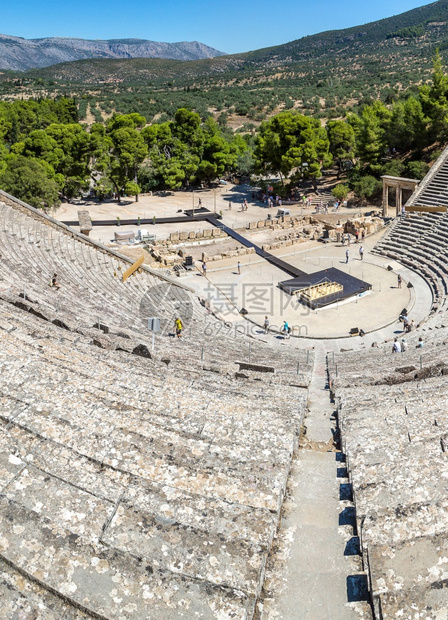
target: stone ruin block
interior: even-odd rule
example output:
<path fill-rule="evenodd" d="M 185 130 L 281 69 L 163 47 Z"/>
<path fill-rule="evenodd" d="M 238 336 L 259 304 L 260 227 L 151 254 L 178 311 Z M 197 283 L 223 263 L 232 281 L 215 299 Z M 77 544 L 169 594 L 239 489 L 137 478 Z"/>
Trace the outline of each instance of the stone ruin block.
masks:
<path fill-rule="evenodd" d="M 221 233 L 220 229 L 216 228 L 215 227 L 212 231 L 212 237 L 219 237 L 220 235 L 220 231 Z"/>
<path fill-rule="evenodd" d="M 264 228 L 265 226 L 265 222 L 264 220 L 262 221 L 258 221 L 257 224 L 257 228 Z"/>
<path fill-rule="evenodd" d="M 177 232 L 175 233 L 171 233 L 169 239 L 171 240 L 169 241 L 175 242 L 179 241 L 179 233 Z"/>
<path fill-rule="evenodd" d="M 187 240 L 188 238 L 189 233 L 187 232 L 181 232 L 180 235 L 180 240 L 183 241 Z"/>
<path fill-rule="evenodd" d="M 211 238 L 212 236 L 212 230 L 210 229 L 205 229 L 203 232 L 204 239 L 205 238 Z"/>
<path fill-rule="evenodd" d="M 196 237 L 196 233 L 193 231 L 192 231 L 188 234 L 188 238 L 191 239 L 195 239 Z"/>
<path fill-rule="evenodd" d="M 78 218 L 80 230 L 81 233 L 89 236 L 90 232 L 92 229 L 92 221 L 89 212 L 86 210 L 79 210 L 78 213 Z"/>
<path fill-rule="evenodd" d="M 195 238 L 198 239 L 202 239 L 204 236 L 204 231 L 199 231 L 195 233 Z"/>

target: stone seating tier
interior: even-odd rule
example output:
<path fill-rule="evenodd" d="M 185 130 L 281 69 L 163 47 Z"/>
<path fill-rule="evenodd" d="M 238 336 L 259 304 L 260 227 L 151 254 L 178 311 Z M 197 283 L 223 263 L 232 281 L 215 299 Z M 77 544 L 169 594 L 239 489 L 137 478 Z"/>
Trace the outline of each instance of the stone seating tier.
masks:
<path fill-rule="evenodd" d="M 365 568 L 369 575 L 375 618 L 394 617 L 387 615 L 409 609 L 409 601 L 416 601 L 415 609 L 422 610 L 421 601 L 432 601 L 435 606 L 428 617 L 433 618 L 432 611 L 445 609 L 448 602 L 442 571 L 443 541 L 448 532 L 448 514 L 446 500 L 448 488 L 448 401 L 443 381 L 437 378 L 427 378 L 397 385 L 376 384 L 370 391 L 366 386 L 377 378 L 384 379 L 393 372 L 389 361 L 399 359 L 403 367 L 410 364 L 408 353 L 392 356 L 381 350 L 372 349 L 365 352 L 346 352 L 329 357 L 329 371 L 334 383 L 341 435 L 356 509 L 357 526 Z M 432 363 L 446 364 L 445 347 L 435 339 L 428 348 L 433 356 Z M 336 363 L 338 367 L 338 377 L 334 376 Z M 438 592 L 438 598 L 431 597 L 434 591 Z"/>
<path fill-rule="evenodd" d="M 186 605 L 203 617 L 251 617 L 261 586 L 266 560 L 277 525 L 288 474 L 306 404 L 306 390 L 289 386 L 287 394 L 275 375 L 261 382 L 187 369 L 182 376 L 162 362 L 96 347 L 87 336 L 72 334 L 3 301 L 2 308 L 0 363 L 0 442 L 1 532 L 8 543 L 1 556 L 28 581 L 60 595 L 83 612 L 113 617 L 145 618 L 149 612 L 158 618 L 171 617 L 173 606 Z M 109 593 L 126 585 L 125 601 L 108 605 Z"/>
<path fill-rule="evenodd" d="M 307 387 L 314 360 L 313 352 L 268 343 L 236 333 L 226 334 L 219 322 L 190 291 L 145 269 L 123 284 L 121 275 L 130 262 L 23 206 L 0 205 L 0 371 L 0 592 L 8 592 L 2 607 L 11 618 L 23 611 L 44 617 L 171 618 L 185 615 L 204 618 L 252 618 L 263 581 L 266 562 L 277 528 L 289 473 L 307 404 Z M 161 318 L 165 331 L 155 339 L 155 352 L 145 322 L 148 311 Z M 181 341 L 169 336 L 176 314 L 185 318 L 186 329 Z M 54 271 L 62 283 L 59 291 L 48 285 Z M 265 365 L 275 372 L 262 372 Z"/>

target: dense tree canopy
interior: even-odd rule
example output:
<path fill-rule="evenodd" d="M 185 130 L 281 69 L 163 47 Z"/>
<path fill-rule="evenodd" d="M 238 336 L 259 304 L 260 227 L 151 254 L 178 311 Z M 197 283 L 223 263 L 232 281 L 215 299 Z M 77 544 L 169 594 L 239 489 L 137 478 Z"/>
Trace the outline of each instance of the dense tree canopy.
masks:
<path fill-rule="evenodd" d="M 294 183 L 310 177 L 315 185 L 323 170 L 335 163 L 344 179 L 336 192 L 341 198 L 349 186 L 361 198 L 373 198 L 378 194 L 381 174 L 403 175 L 421 179 L 427 173 L 431 150 L 439 149 L 448 138 L 448 79 L 442 66 L 440 55 L 436 52 L 431 84 L 421 86 L 408 95 L 391 90 L 385 101 L 365 96 L 363 104 L 349 111 L 341 108 L 339 117 L 326 118 L 326 125 L 320 113 L 316 117 L 300 113 L 290 105 L 283 111 L 262 122 L 259 127 L 246 122 L 236 133 L 227 124 L 230 113 L 236 114 L 249 105 L 242 87 L 240 109 L 235 103 L 228 112 L 222 111 L 225 101 L 218 105 L 217 122 L 207 110 L 173 106 L 169 114 L 162 115 L 150 124 L 143 115 L 133 110 L 126 114 L 111 113 L 107 121 L 89 125 L 79 123 L 77 102 L 68 98 L 0 102 L 0 187 L 39 207 L 55 206 L 61 199 L 70 199 L 91 188 L 101 197 L 114 192 L 119 196 L 157 189 L 178 189 L 201 183 L 206 184 L 232 173 L 248 176 L 254 173 L 264 176 L 277 175 Z M 320 101 L 318 96 L 310 98 L 317 110 Z M 85 101 L 80 101 L 79 109 L 85 109 Z M 185 101 L 189 101 L 189 92 L 184 92 Z M 91 112 L 102 121 L 101 114 Z"/>
<path fill-rule="evenodd" d="M 315 179 L 321 177 L 321 168 L 330 165 L 332 161 L 332 157 L 329 151 L 329 141 L 327 133 L 318 120 L 300 114 L 295 111 L 286 111 L 280 113 L 261 125 L 255 152 L 257 166 L 260 172 L 271 173 L 279 173 L 285 177 L 289 176 L 292 171 L 299 171 L 300 175 L 309 176 Z"/>
<path fill-rule="evenodd" d="M 24 157 L 20 155 L 10 155 L 6 160 L 4 168 L 0 175 L 0 187 L 12 195 L 21 197 L 20 199 L 37 208 L 52 208 L 58 204 L 58 184 L 52 176 L 52 171 L 51 166 L 45 164 L 45 162 L 34 159 Z"/>

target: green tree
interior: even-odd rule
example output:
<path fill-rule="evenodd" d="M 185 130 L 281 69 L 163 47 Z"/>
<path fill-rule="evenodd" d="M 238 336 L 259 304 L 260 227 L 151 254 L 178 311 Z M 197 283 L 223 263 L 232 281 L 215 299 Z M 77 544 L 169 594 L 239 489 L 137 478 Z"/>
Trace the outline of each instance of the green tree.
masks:
<path fill-rule="evenodd" d="M 141 187 L 134 181 L 128 181 L 125 186 L 124 190 L 127 195 L 134 195 L 136 200 L 137 203 L 138 201 L 138 196 L 140 192 L 141 194 Z"/>
<path fill-rule="evenodd" d="M 344 201 L 346 199 L 349 192 L 350 191 L 348 186 L 344 184 L 337 184 L 332 190 L 332 194 L 336 199 L 340 201 Z"/>
<path fill-rule="evenodd" d="M 352 126 L 355 133 L 357 153 L 363 163 L 376 164 L 385 153 L 387 148 L 387 136 L 390 125 L 392 113 L 381 101 L 376 101 L 369 105 L 364 106 L 359 117 L 353 114 L 348 116 L 348 122 Z"/>
<path fill-rule="evenodd" d="M 103 141 L 103 144 L 110 145 L 107 174 L 120 201 L 126 183 L 134 181 L 138 173 L 138 167 L 144 160 L 148 153 L 148 148 L 143 137 L 136 127 L 144 123 L 145 119 L 137 114 L 130 114 L 128 115 L 117 115 L 113 117 L 106 127 L 106 133 L 109 141 Z M 102 161 L 106 162 L 104 156 Z"/>
<path fill-rule="evenodd" d="M 425 177 L 429 170 L 429 166 L 426 162 L 420 161 L 412 161 L 407 164 L 408 173 L 412 178 L 421 180 Z"/>
<path fill-rule="evenodd" d="M 322 167 L 330 165 L 332 161 L 327 133 L 318 120 L 300 114 L 295 111 L 286 111 L 280 113 L 261 125 L 255 149 L 255 155 L 258 170 L 262 173 L 276 173 L 287 178 L 293 170 L 302 175 L 316 179 L 320 177 Z"/>
<path fill-rule="evenodd" d="M 401 150 L 416 149 L 420 150 L 428 144 L 427 122 L 420 101 L 414 97 L 408 97 L 405 101 L 396 102 L 393 106 L 389 129 L 387 137 L 388 145 L 393 148 Z"/>
<path fill-rule="evenodd" d="M 353 188 L 355 195 L 363 200 L 374 198 L 380 194 L 382 187 L 382 183 L 372 175 L 367 175 L 365 176 L 361 176 L 359 180 L 353 183 Z"/>
<path fill-rule="evenodd" d="M 177 189 L 192 182 L 195 178 L 200 160 L 198 152 L 202 152 L 202 140 L 197 137 L 193 139 L 194 145 L 184 143 L 178 136 L 178 128 L 171 121 L 158 125 L 154 125 L 144 128 L 141 133 L 149 149 L 148 162 L 142 177 L 148 177 L 148 166 L 152 167 L 151 183 L 156 182 L 155 187 L 163 188 Z M 196 115 L 192 122 L 193 130 L 197 133 Z M 184 132 L 179 132 L 182 136 Z"/>
<path fill-rule="evenodd" d="M 32 158 L 27 158 L 20 155 L 9 155 L 6 161 L 6 167 L 0 175 L 0 187 L 7 192 L 37 208 L 51 208 L 59 205 L 58 185 L 55 179 L 51 177 L 51 168 L 43 162 Z"/>
<path fill-rule="evenodd" d="M 392 176 L 399 177 L 403 176 L 403 174 L 406 168 L 405 164 L 399 159 L 395 159 L 388 162 L 383 166 L 382 165 L 381 174 L 386 175 Z"/>
<path fill-rule="evenodd" d="M 448 81 L 447 77 L 444 73 L 439 49 L 437 49 L 433 59 L 432 85 L 425 84 L 421 86 L 419 91 L 422 110 L 429 120 L 428 132 L 430 142 L 437 140 L 442 140 L 446 138 L 448 134 Z"/>
<path fill-rule="evenodd" d="M 338 171 L 337 176 L 339 179 L 342 168 L 342 160 L 351 160 L 354 158 L 355 150 L 355 133 L 352 125 L 344 121 L 338 120 L 330 120 L 327 124 L 327 129 L 330 146 L 329 148 L 338 165 Z"/>
<path fill-rule="evenodd" d="M 252 149 L 248 149 L 241 153 L 238 157 L 236 164 L 236 171 L 238 175 L 245 176 L 249 176 L 253 173 L 255 166 L 255 161 Z"/>

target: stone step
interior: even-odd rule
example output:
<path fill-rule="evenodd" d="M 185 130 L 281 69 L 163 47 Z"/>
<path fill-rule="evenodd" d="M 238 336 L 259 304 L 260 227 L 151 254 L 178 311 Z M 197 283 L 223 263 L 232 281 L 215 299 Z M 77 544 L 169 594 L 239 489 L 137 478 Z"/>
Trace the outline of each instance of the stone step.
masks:
<path fill-rule="evenodd" d="M 51 521 L 47 516 L 25 508 L 2 496 L 0 500 L 0 521 L 3 537 L 0 546 L 0 557 L 8 562 L 44 588 L 59 593 L 74 607 L 88 614 L 97 614 L 103 618 L 129 619 L 153 617 L 169 620 L 173 619 L 173 610 L 188 609 L 188 613 L 203 618 L 215 619 L 218 613 L 245 619 L 252 617 L 255 600 L 243 594 L 241 590 L 235 591 L 229 588 L 218 587 L 209 581 L 193 580 L 181 574 L 160 569 L 155 562 L 148 562 L 109 548 L 101 543 L 84 544 L 76 535 Z"/>

